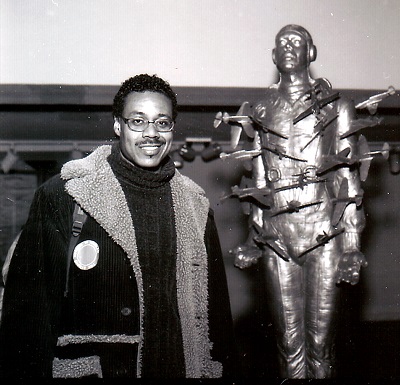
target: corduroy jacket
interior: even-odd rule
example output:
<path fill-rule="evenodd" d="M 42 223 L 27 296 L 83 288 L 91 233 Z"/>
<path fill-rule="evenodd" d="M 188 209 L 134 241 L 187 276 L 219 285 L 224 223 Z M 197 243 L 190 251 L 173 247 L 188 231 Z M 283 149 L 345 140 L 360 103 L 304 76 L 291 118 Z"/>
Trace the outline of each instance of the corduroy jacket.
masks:
<path fill-rule="evenodd" d="M 107 160 L 112 146 L 102 146 L 85 158 L 66 163 L 59 174 L 43 184 L 36 192 L 27 222 L 21 234 L 8 270 L 0 330 L 0 375 L 8 377 L 78 377 L 107 375 L 114 377 L 123 376 L 133 372 L 136 377 L 141 377 L 142 358 L 141 351 L 146 332 L 143 322 L 143 283 L 136 245 L 135 231 L 124 194 Z M 177 252 L 176 273 L 178 310 L 180 318 L 186 378 L 213 378 L 231 374 L 231 361 L 235 354 L 228 292 L 219 241 L 207 198 L 199 186 L 176 170 L 170 182 L 177 237 Z M 89 215 L 78 243 L 89 242 L 98 247 L 99 255 L 95 268 L 79 269 L 72 262 L 70 266 L 70 281 L 66 283 L 68 245 L 70 241 L 74 201 Z"/>

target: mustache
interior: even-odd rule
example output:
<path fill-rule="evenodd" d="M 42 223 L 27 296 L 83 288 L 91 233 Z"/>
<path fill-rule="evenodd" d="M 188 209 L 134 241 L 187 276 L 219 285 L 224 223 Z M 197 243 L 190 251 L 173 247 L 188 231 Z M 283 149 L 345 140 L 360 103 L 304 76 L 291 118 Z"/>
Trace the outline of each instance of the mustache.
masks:
<path fill-rule="evenodd" d="M 165 140 L 161 139 L 147 139 L 136 143 L 137 146 L 146 145 L 161 145 L 165 143 Z"/>

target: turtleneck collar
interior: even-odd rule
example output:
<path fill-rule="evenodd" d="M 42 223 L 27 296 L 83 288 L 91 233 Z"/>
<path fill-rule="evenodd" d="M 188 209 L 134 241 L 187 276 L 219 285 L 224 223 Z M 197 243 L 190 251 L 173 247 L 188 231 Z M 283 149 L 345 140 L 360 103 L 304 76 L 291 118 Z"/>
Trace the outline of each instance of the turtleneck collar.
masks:
<path fill-rule="evenodd" d="M 161 186 L 170 181 L 175 172 L 175 166 L 173 160 L 168 156 L 165 158 L 157 169 L 148 169 L 137 166 L 131 162 L 122 154 L 118 143 L 115 143 L 112 147 L 111 153 L 108 159 L 110 165 L 118 179 L 122 178 L 130 182 L 139 187 L 150 188 L 156 188 Z"/>

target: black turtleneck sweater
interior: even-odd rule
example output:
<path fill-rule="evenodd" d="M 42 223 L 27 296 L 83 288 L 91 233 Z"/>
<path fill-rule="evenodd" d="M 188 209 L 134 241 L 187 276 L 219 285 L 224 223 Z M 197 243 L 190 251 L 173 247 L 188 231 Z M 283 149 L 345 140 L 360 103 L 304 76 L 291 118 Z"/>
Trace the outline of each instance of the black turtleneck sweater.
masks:
<path fill-rule="evenodd" d="M 176 288 L 176 232 L 172 197 L 169 182 L 176 171 L 173 162 L 168 156 L 157 170 L 149 170 L 135 166 L 121 155 L 118 147 L 114 148 L 109 158 L 109 162 L 124 192 L 131 215 L 135 232 L 139 259 L 143 278 L 144 298 L 144 342 L 142 354 L 142 377 L 185 377 L 185 370 L 180 321 L 178 310 Z"/>

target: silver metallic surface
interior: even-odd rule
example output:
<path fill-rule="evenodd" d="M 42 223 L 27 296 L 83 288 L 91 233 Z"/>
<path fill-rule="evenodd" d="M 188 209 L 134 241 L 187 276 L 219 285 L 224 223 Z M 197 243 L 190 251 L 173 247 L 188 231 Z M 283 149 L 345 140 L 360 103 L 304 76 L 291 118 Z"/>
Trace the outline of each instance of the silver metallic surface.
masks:
<path fill-rule="evenodd" d="M 342 135 L 350 130 L 356 114 L 354 105 L 333 93 L 329 82 L 325 79 L 312 79 L 309 72 L 309 65 L 316 57 L 316 49 L 309 34 L 301 27 L 292 25 L 282 29 L 277 36 L 273 57 L 280 74 L 280 81 L 266 90 L 265 98 L 252 106 L 250 117 L 253 121 L 254 133 L 252 143 L 252 184 L 257 189 L 271 190 L 269 206 L 254 200 L 248 209 L 250 229 L 248 240 L 231 251 L 235 257 L 235 266 L 245 268 L 261 260 L 267 284 L 268 300 L 272 311 L 278 346 L 281 377 L 287 378 L 328 378 L 333 376 L 335 371 L 334 338 L 340 288 L 336 285 L 342 281 L 353 284 L 358 283 L 360 266 L 366 266 L 366 261 L 360 250 L 360 236 L 365 224 L 365 217 L 361 203 L 363 194 L 357 162 L 349 161 L 358 155 L 356 135 Z M 339 153 L 348 156 L 337 163 Z M 338 219 L 332 224 L 332 216 Z"/>

